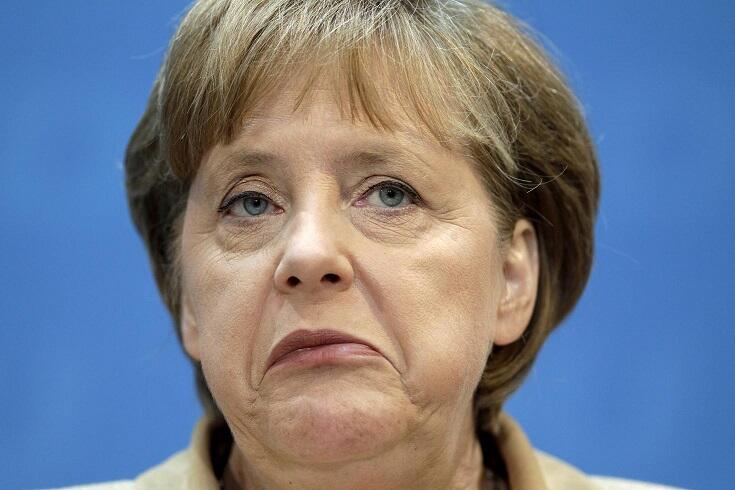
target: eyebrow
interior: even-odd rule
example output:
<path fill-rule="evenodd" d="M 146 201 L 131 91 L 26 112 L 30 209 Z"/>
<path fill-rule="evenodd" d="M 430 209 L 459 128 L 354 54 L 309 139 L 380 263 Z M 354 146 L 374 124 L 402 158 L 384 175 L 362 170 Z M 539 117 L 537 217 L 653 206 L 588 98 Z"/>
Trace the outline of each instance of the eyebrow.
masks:
<path fill-rule="evenodd" d="M 340 153 L 324 165 L 332 165 L 337 170 L 359 167 L 378 168 L 391 168 L 396 167 L 401 168 L 416 167 L 424 169 L 428 166 L 424 160 L 411 153 L 392 146 L 378 145 L 379 146 L 350 150 Z M 235 167 L 239 169 L 246 168 L 260 168 L 285 167 L 287 161 L 276 154 L 269 152 L 245 149 L 247 150 L 236 151 L 226 157 L 224 163 L 229 168 Z"/>
<path fill-rule="evenodd" d="M 234 167 L 240 168 L 245 167 L 269 167 L 274 164 L 279 165 L 283 165 L 284 161 L 279 157 L 273 153 L 258 151 L 254 151 L 245 149 L 247 150 L 238 150 L 226 156 L 223 162 L 227 168 Z"/>
<path fill-rule="evenodd" d="M 379 148 L 363 149 L 359 149 L 348 151 L 339 155 L 334 161 L 338 169 L 359 167 L 374 168 L 420 168 L 425 170 L 428 164 L 412 153 L 388 146 L 381 146 Z"/>

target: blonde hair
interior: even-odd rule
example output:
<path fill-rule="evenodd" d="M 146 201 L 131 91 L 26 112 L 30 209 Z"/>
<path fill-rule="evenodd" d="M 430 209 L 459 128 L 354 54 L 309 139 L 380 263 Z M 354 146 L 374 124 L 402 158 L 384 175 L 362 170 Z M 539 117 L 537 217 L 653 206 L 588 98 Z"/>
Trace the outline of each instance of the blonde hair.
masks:
<path fill-rule="evenodd" d="M 305 81 L 300 101 L 305 99 L 317 78 L 327 76 L 344 96 L 343 113 L 353 119 L 367 119 L 377 130 L 394 130 L 398 115 L 387 110 L 386 97 L 391 97 L 407 115 L 443 144 L 461 143 L 476 164 L 497 207 L 501 230 L 507 234 L 515 221 L 523 216 L 534 223 L 540 247 L 540 280 L 534 314 L 520 341 L 494 348 L 474 397 L 477 428 L 491 430 L 504 401 L 522 382 L 547 336 L 571 310 L 583 291 L 592 264 L 593 230 L 599 192 L 599 176 L 594 150 L 578 104 L 558 71 L 522 25 L 496 7 L 477 0 L 200 0 L 191 7 L 179 26 L 153 88 L 147 108 L 130 141 L 126 156 L 127 187 L 132 217 L 145 242 L 162 296 L 178 328 L 180 291 L 176 261 L 179 226 L 189 185 L 205 152 L 216 144 L 230 142 L 260 99 L 302 74 Z M 209 411 L 220 416 L 202 375 L 201 367 L 195 363 L 200 397 Z"/>

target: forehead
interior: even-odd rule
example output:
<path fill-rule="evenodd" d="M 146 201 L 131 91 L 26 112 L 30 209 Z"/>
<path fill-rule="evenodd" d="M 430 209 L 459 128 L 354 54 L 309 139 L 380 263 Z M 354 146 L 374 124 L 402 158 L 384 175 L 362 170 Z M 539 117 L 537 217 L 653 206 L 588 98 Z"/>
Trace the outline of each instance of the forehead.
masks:
<path fill-rule="evenodd" d="M 231 166 L 244 167 L 286 166 L 288 160 L 308 158 L 302 151 L 317 151 L 323 155 L 330 154 L 329 160 L 336 168 L 359 167 L 398 167 L 435 168 L 438 161 L 448 161 L 453 158 L 470 156 L 462 144 L 455 141 L 439 141 L 425 126 L 418 122 L 390 90 L 386 89 L 380 109 L 386 124 L 382 124 L 364 110 L 353 108 L 344 90 L 336 88 L 326 80 L 320 80 L 305 89 L 302 81 L 291 82 L 273 90 L 265 96 L 243 117 L 237 133 L 231 142 L 217 145 L 205 156 L 204 161 L 223 169 Z"/>
<path fill-rule="evenodd" d="M 417 144 L 439 144 L 451 149 L 458 145 L 448 137 L 437 137 L 436 131 L 423 122 L 412 101 L 406 100 L 405 95 L 391 89 L 392 80 L 383 77 L 371 79 L 373 94 L 355 94 L 352 86 L 345 83 L 338 73 L 321 71 L 316 77 L 308 78 L 304 76 L 282 81 L 268 91 L 243 115 L 239 134 L 255 136 L 259 131 L 271 130 L 280 125 L 297 125 L 343 128 L 366 134 L 379 135 L 387 139 L 394 139 Z"/>

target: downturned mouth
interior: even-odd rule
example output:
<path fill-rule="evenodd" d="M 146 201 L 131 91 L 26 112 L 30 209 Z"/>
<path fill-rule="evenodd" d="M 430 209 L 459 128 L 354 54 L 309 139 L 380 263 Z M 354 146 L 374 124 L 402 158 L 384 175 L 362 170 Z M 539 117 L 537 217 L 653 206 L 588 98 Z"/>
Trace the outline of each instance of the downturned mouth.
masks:
<path fill-rule="evenodd" d="M 380 354 L 380 351 L 365 340 L 359 338 L 339 331 L 328 329 L 311 330 L 303 329 L 299 329 L 289 334 L 280 341 L 278 343 L 271 352 L 266 363 L 266 370 L 269 369 L 281 359 L 293 352 L 302 349 L 332 344 L 343 344 L 347 343 L 364 345 Z"/>

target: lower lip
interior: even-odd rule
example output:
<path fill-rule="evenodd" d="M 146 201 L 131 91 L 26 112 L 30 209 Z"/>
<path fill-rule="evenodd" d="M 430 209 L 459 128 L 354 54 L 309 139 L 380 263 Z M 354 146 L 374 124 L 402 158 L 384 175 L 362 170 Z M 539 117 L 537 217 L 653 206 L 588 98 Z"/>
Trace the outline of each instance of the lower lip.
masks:
<path fill-rule="evenodd" d="M 290 366 L 309 367 L 326 364 L 337 364 L 345 362 L 357 360 L 366 356 L 373 357 L 382 355 L 366 345 L 357 343 L 341 343 L 337 344 L 329 344 L 313 347 L 300 349 L 293 351 L 281 358 L 269 368 Z"/>

